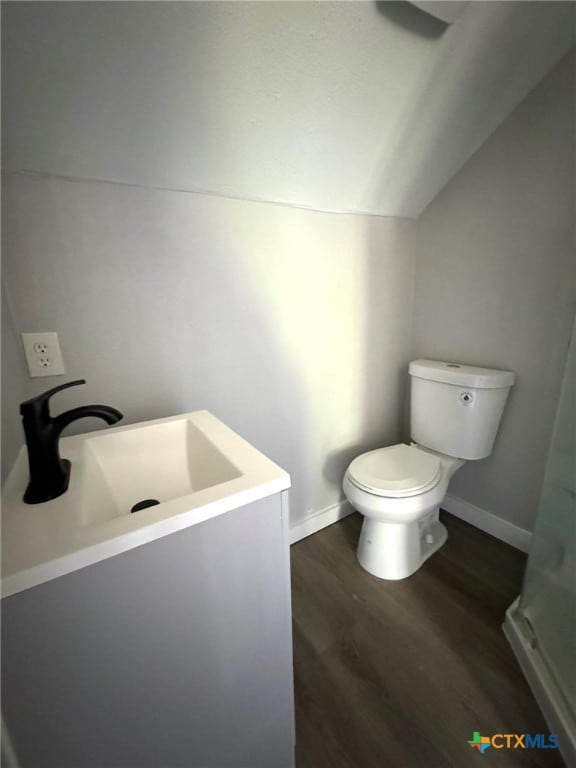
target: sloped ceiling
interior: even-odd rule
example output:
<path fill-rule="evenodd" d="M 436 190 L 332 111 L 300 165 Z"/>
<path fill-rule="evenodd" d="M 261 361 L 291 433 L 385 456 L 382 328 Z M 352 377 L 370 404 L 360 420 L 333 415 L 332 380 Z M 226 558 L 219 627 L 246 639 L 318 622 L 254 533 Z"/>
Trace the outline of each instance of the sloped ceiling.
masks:
<path fill-rule="evenodd" d="M 454 23 L 447 27 L 407 3 L 377 2 L 62 2 L 3 3 L 3 162 L 7 169 L 190 190 L 200 190 L 250 199 L 277 201 L 321 210 L 361 212 L 389 216 L 416 216 L 512 110 L 574 44 L 575 7 L 572 2 L 469 2 Z"/>

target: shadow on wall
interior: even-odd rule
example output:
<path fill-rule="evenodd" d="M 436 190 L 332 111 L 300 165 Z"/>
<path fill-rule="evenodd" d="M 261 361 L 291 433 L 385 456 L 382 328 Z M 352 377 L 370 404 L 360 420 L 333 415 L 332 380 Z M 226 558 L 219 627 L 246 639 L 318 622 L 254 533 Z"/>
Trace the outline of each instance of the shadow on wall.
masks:
<path fill-rule="evenodd" d="M 16 334 L 5 292 L 4 284 L 2 283 L 1 297 L 2 311 L 1 331 L 2 335 L 1 352 L 2 357 L 1 372 L 2 411 L 1 428 L 2 443 L 1 450 L 1 472 L 2 484 L 5 480 L 20 449 L 24 442 L 24 434 L 22 429 L 19 408 L 20 403 L 28 397 L 27 375 L 25 368 L 19 339 Z"/>
<path fill-rule="evenodd" d="M 433 39 L 440 37 L 447 28 L 447 23 L 435 18 L 408 2 L 384 0 L 376 0 L 375 5 L 379 13 L 395 24 L 401 27 L 405 30 L 418 36 Z"/>

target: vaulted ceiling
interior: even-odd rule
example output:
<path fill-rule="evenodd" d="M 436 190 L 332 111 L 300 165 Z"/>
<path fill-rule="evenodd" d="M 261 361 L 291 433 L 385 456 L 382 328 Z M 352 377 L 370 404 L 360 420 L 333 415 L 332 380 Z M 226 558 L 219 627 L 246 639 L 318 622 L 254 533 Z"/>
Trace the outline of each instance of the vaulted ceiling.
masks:
<path fill-rule="evenodd" d="M 449 27 L 405 2 L 215 2 L 3 3 L 4 167 L 11 169 L 270 200 L 323 210 L 363 212 L 389 216 L 416 216 L 514 108 L 575 43 L 574 2 L 500 2 L 469 2 Z"/>

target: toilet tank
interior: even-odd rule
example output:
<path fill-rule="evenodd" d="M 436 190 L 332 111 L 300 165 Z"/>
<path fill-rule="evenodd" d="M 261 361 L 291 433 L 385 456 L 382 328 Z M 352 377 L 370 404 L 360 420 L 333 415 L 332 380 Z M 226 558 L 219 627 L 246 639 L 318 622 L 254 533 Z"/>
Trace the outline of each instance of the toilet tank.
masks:
<path fill-rule="evenodd" d="M 430 360 L 417 360 L 410 363 L 409 372 L 411 379 L 411 439 L 423 447 L 454 457 L 470 460 L 486 458 L 491 453 L 509 391 L 516 377 L 512 372 Z"/>

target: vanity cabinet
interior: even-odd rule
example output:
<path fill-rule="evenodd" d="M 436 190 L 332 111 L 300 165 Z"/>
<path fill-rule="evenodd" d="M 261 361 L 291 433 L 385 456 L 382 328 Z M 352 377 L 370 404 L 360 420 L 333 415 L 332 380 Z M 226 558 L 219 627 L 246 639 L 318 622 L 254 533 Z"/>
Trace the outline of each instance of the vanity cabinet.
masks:
<path fill-rule="evenodd" d="M 4 723 L 21 768 L 288 768 L 294 765 L 293 693 L 287 491 L 282 491 L 80 569 L 12 595 L 2 601 Z"/>

